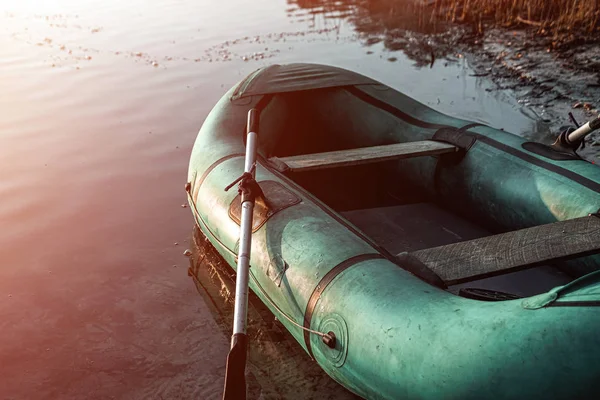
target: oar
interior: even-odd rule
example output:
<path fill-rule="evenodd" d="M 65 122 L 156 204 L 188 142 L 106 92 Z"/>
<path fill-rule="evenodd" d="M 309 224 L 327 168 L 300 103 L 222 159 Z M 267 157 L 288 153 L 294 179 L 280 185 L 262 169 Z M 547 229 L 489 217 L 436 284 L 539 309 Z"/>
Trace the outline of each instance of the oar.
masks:
<path fill-rule="evenodd" d="M 258 123 L 259 114 L 257 109 L 251 109 L 248 114 L 247 133 L 244 174 L 225 189 L 227 191 L 238 182 L 242 205 L 240 229 L 240 241 L 238 255 L 233 331 L 230 351 L 227 358 L 226 371 L 223 400 L 246 400 L 246 387 L 245 374 L 248 338 L 246 333 L 247 319 L 249 264 L 250 260 L 253 218 L 253 211 L 256 197 L 260 194 L 260 188 L 254 179 L 257 141 Z"/>
<path fill-rule="evenodd" d="M 566 137 L 568 143 L 576 143 L 582 140 L 589 134 L 595 130 L 600 129 L 600 115 L 594 119 L 590 121 L 578 128 L 574 131 L 568 134 L 567 139 Z"/>

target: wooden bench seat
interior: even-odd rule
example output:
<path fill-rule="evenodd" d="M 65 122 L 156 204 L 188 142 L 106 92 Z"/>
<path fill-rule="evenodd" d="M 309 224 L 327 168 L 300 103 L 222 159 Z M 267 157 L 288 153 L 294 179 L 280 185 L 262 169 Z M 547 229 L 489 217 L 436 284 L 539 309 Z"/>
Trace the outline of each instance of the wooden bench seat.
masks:
<path fill-rule="evenodd" d="M 594 214 L 590 216 L 558 222 L 452 244 L 407 253 L 419 260 L 435 273 L 448 285 L 452 285 L 562 260 L 600 253 L 600 218 Z"/>
<path fill-rule="evenodd" d="M 450 144 L 429 140 L 401 143 L 344 150 L 285 157 L 280 158 L 274 157 L 269 159 L 271 165 L 281 172 L 290 171 L 296 172 L 322 169 L 357 165 L 423 156 L 430 156 L 456 152 L 459 149 Z"/>

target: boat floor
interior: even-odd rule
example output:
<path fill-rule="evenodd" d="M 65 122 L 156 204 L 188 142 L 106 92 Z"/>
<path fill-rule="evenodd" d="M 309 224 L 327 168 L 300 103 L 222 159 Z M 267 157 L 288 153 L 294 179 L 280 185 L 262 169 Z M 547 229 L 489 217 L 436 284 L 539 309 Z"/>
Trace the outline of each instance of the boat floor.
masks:
<path fill-rule="evenodd" d="M 469 221 L 447 211 L 432 203 L 415 203 L 404 205 L 386 207 L 363 209 L 342 212 L 341 215 L 357 227 L 377 243 L 393 254 L 408 252 L 455 243 L 488 236 L 492 233 Z M 456 293 L 461 288 L 470 287 L 501 291 L 521 296 L 530 296 L 544 292 L 554 287 L 566 284 L 572 280 L 568 275 L 551 266 L 543 266 L 451 286 L 449 290 Z"/>

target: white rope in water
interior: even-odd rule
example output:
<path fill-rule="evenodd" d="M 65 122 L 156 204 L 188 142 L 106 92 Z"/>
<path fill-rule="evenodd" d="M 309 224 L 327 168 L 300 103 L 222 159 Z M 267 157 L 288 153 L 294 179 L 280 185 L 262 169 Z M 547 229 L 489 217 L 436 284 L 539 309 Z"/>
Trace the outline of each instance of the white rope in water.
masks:
<path fill-rule="evenodd" d="M 290 317 L 278 307 L 264 290 L 256 278 L 250 270 L 250 275 L 256 284 L 259 289 L 262 293 L 267 301 L 282 315 L 290 322 L 297 327 L 303 330 L 321 337 L 324 337 L 328 334 L 314 330 L 305 327 L 299 324 Z"/>

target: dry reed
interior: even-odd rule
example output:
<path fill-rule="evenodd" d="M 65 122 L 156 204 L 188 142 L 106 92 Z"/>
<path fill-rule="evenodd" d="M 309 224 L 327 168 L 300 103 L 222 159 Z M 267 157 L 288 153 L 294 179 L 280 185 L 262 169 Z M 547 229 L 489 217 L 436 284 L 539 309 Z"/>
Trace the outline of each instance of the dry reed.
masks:
<path fill-rule="evenodd" d="M 579 32 L 583 34 L 592 34 L 600 32 L 600 0 L 450 0 L 429 0 L 424 3 L 434 8 L 434 14 L 458 22 L 466 22 L 475 24 L 490 23 L 508 27 L 523 24 L 538 28 L 541 33 L 547 33 L 562 34 L 570 32 Z"/>

